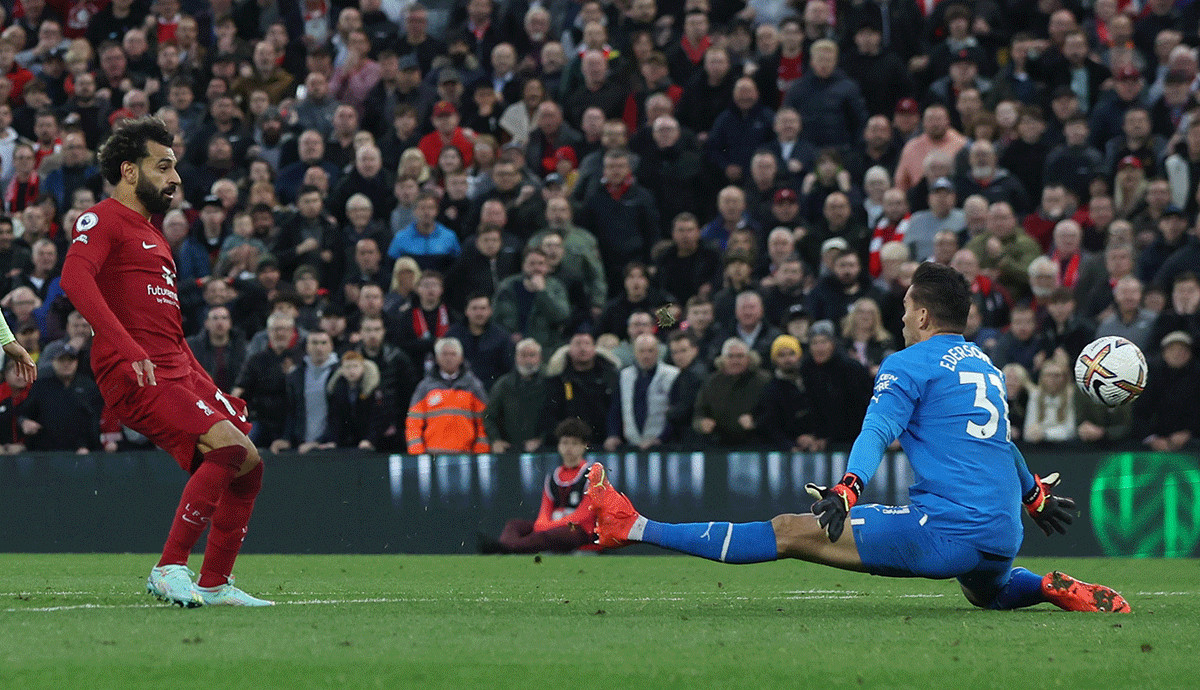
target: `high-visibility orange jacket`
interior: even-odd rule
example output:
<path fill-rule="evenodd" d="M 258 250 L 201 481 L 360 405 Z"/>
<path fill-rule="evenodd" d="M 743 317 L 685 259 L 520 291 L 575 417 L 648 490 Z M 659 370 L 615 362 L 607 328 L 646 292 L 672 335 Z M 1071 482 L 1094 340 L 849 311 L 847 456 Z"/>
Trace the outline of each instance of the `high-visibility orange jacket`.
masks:
<path fill-rule="evenodd" d="M 431 453 L 486 453 L 490 449 L 483 424 L 483 415 L 488 399 L 481 381 L 464 366 L 459 375 L 452 379 L 444 378 L 436 367 L 422 380 L 414 393 L 408 412 L 406 424 L 407 447 L 410 454 Z"/>

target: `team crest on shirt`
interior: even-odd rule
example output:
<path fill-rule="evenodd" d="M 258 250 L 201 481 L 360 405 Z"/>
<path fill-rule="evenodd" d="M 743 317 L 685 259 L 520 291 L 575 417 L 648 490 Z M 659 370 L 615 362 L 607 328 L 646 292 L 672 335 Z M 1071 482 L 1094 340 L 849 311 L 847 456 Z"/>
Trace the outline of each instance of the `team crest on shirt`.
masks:
<path fill-rule="evenodd" d="M 98 216 L 93 212 L 87 212 L 79 217 L 75 225 L 76 233 L 84 233 L 96 226 L 98 222 Z"/>
<path fill-rule="evenodd" d="M 175 273 L 171 271 L 167 266 L 163 266 L 163 278 L 167 285 L 171 287 L 175 287 Z"/>
<path fill-rule="evenodd" d="M 199 409 L 203 411 L 206 416 L 212 416 L 215 412 L 209 405 L 202 400 L 197 400 L 196 405 Z"/>

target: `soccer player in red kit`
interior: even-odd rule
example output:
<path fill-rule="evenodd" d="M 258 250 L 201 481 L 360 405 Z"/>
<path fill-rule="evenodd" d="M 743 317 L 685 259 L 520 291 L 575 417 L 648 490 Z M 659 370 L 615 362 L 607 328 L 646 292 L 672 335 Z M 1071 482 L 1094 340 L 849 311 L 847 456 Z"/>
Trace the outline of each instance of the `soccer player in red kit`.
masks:
<path fill-rule="evenodd" d="M 192 354 L 183 336 L 173 255 L 162 233 L 149 222 L 150 215 L 167 211 L 174 195 L 182 192 L 171 135 L 161 120 L 145 116 L 120 126 L 99 149 L 100 171 L 114 188 L 111 197 L 90 208 L 77 219 L 62 270 L 61 284 L 71 302 L 94 328 L 91 366 L 106 402 L 123 422 L 167 451 L 191 476 L 184 489 L 161 559 L 148 578 L 147 591 L 166 601 L 189 607 L 205 605 L 272 605 L 233 586 L 232 569 L 243 540 L 262 478 L 262 460 L 246 433 L 245 402 L 222 393 Z M 193 584 L 187 558 L 207 525 L 210 529 L 199 581 Z"/>

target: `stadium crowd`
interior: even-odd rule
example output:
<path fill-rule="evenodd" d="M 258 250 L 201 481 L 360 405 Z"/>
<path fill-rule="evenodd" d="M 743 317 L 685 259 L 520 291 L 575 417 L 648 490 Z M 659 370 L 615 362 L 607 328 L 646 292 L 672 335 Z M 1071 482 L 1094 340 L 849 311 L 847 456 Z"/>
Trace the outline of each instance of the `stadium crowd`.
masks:
<path fill-rule="evenodd" d="M 1200 367 L 1193 358 L 1200 331 L 1200 61 L 1200 2 L 1157 0 L 656 0 L 300 0 L 5 0 L 0 3 L 0 308 L 41 371 L 32 387 L 7 365 L 0 393 L 2 450 L 114 451 L 146 444 L 107 412 L 87 366 L 91 329 L 64 297 L 57 275 L 79 217 L 107 192 L 95 163 L 97 147 L 125 119 L 157 114 L 173 132 L 184 191 L 159 223 L 177 263 L 163 278 L 177 290 L 192 351 L 221 389 L 247 400 L 255 443 L 273 450 L 342 448 L 471 452 L 539 449 L 562 419 L 581 417 L 605 449 L 670 445 L 818 450 L 857 435 L 880 361 L 902 346 L 902 297 L 918 261 L 947 263 L 965 276 L 976 298 L 967 335 L 1005 371 L 1014 433 L 1025 442 L 1127 443 L 1174 451 L 1200 438 Z M 1150 356 L 1149 386 L 1135 405 L 1110 410 L 1090 402 L 1072 383 L 1074 357 L 1095 335 L 1127 336 Z"/>

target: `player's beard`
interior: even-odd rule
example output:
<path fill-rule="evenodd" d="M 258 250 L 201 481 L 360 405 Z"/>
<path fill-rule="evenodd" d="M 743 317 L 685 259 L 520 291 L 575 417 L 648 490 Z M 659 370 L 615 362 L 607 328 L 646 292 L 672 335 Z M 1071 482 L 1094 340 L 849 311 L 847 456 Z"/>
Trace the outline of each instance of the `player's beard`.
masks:
<path fill-rule="evenodd" d="M 139 174 L 135 190 L 136 197 L 151 214 L 162 214 L 169 210 L 172 199 L 167 193 L 177 191 L 174 185 L 161 189 L 157 188 L 149 182 L 145 175 Z"/>

